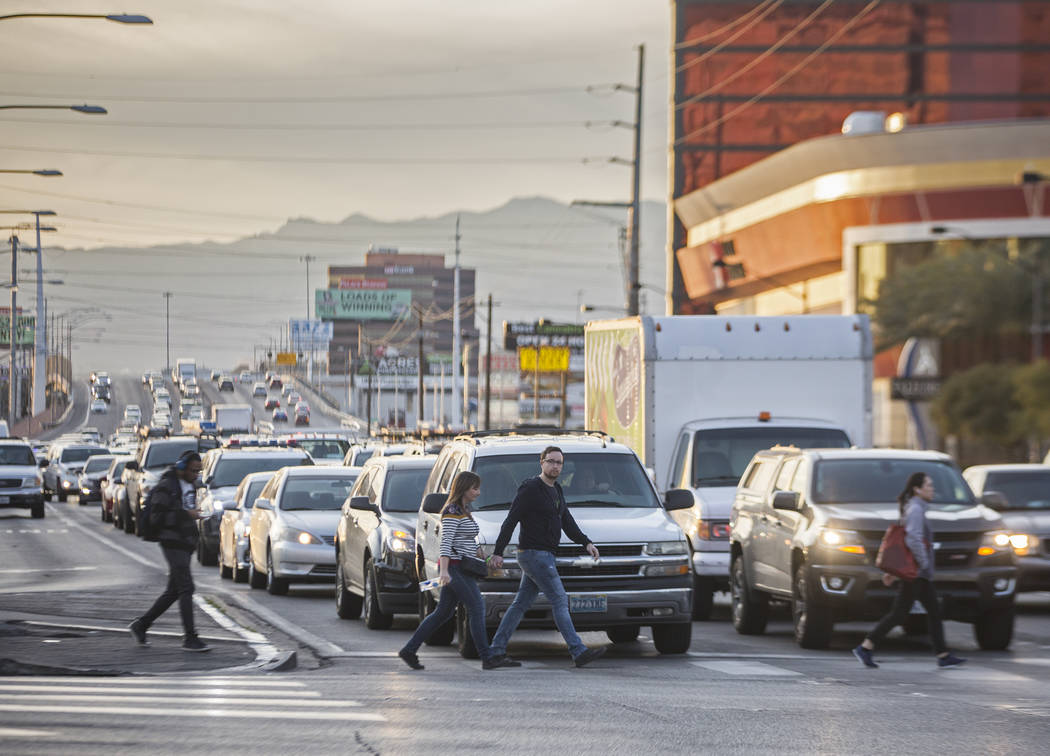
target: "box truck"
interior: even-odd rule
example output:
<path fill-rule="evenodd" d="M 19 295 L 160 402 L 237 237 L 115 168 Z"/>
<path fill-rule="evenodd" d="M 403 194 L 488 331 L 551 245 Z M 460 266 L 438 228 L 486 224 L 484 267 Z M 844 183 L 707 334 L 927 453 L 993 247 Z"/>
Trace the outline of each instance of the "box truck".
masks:
<path fill-rule="evenodd" d="M 254 432 L 253 406 L 246 404 L 215 404 L 212 408 L 212 425 L 214 432 L 221 436 Z"/>
<path fill-rule="evenodd" d="M 689 537 L 694 577 L 693 618 L 706 619 L 711 613 L 714 592 L 729 590 L 729 516 L 738 480 L 756 451 L 778 445 L 805 447 L 871 446 L 872 432 L 872 341 L 868 316 L 801 315 L 797 316 L 646 316 L 588 323 L 585 330 L 585 400 L 587 428 L 606 432 L 635 451 L 653 476 L 661 494 L 675 488 L 692 490 L 695 506 L 671 513 Z"/>

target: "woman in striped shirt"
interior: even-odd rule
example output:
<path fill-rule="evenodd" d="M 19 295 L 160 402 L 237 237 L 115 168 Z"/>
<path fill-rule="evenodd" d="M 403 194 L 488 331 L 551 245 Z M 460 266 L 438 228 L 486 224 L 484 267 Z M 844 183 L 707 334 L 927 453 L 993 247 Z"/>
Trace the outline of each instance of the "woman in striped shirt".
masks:
<path fill-rule="evenodd" d="M 424 669 L 417 656 L 418 649 L 436 630 L 452 618 L 458 604 L 462 602 L 467 608 L 471 635 L 482 659 L 483 669 L 522 666 L 505 655 L 495 656 L 490 652 L 484 622 L 485 616 L 484 603 L 475 578 L 460 571 L 460 561 L 463 556 L 484 556 L 476 541 L 479 528 L 471 513 L 471 506 L 480 494 L 481 478 L 473 472 L 461 471 L 453 480 L 448 498 L 441 514 L 441 540 L 439 562 L 439 582 L 441 589 L 438 605 L 419 625 L 409 642 L 400 650 L 399 655 L 408 666 L 416 670 Z"/>

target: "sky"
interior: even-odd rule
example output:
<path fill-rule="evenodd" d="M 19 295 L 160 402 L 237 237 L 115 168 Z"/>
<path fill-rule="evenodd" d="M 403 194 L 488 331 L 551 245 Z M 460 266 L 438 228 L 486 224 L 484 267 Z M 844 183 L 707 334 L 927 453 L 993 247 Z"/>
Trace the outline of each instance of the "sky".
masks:
<path fill-rule="evenodd" d="M 0 110 L 0 169 L 60 169 L 61 178 L 0 173 L 0 209 L 50 209 L 57 231 L 44 236 L 45 278 L 65 281 L 46 290 L 50 312 L 113 309 L 105 319 L 95 318 L 91 358 L 104 361 L 107 338 L 124 346 L 120 359 L 133 363 L 128 351 L 155 342 L 164 304 L 142 312 L 103 284 L 112 273 L 149 296 L 170 289 L 184 308 L 209 270 L 207 254 L 191 250 L 192 271 L 158 281 L 153 254 L 182 255 L 190 244 L 208 241 L 221 245 L 276 232 L 293 219 L 338 223 L 362 215 L 385 222 L 496 208 L 517 197 L 627 201 L 631 169 L 608 161 L 631 158 L 632 130 L 610 123 L 633 121 L 635 96 L 615 85 L 635 86 L 639 44 L 645 45 L 641 192 L 644 199 L 665 201 L 670 4 L 663 0 L 537 0 L 530 3 L 411 0 L 318 0 L 296 4 L 281 0 L 102 0 L 23 0 L 1 12 L 137 13 L 151 17 L 153 26 L 135 26 L 90 19 L 0 19 L 0 105 L 100 105 L 107 115 L 87 115 L 65 110 Z M 302 296 L 282 279 L 240 278 L 226 271 L 244 328 L 257 319 L 271 330 Z M 521 227 L 494 232 L 519 250 L 557 249 L 559 236 L 550 229 Z M 438 240 L 380 239 L 405 251 L 451 251 L 451 232 Z M 662 283 L 662 242 L 658 237 L 643 258 L 643 280 Z M 319 258 L 345 248 L 348 264 L 359 264 L 367 245 L 363 239 L 343 244 L 328 236 Z M 614 262 L 600 289 L 581 295 L 598 302 L 622 301 Z M 92 272 L 69 262 L 103 249 L 121 248 L 119 271 L 108 251 Z M 615 227 L 600 243 L 615 251 Z M 202 323 L 210 319 L 205 303 L 194 306 Z M 304 239 L 302 254 L 315 254 L 317 246 Z M 238 248 L 250 269 L 251 249 Z M 23 245 L 33 245 L 32 234 L 21 233 Z M 299 276 L 293 255 L 289 275 Z M 19 302 L 36 303 L 30 291 Z"/>
<path fill-rule="evenodd" d="M 666 123 L 669 4 L 661 0 L 543 0 L 527 3 L 414 0 L 319 0 L 299 5 L 280 0 L 130 0 L 109 8 L 110 0 L 22 1 L 18 11 L 143 13 L 154 20 L 153 26 L 130 26 L 100 20 L 22 19 L 1 21 L 0 104 L 103 105 L 108 116 L 53 110 L 0 110 L 0 168 L 58 169 L 60 179 L 0 174 L 0 208 L 54 208 L 60 231 L 47 242 L 69 247 L 234 239 L 242 235 L 275 229 L 290 217 L 337 221 L 356 212 L 386 220 L 496 207 L 516 195 L 624 201 L 629 197 L 630 169 L 607 160 L 631 155 L 631 131 L 608 123 L 633 120 L 633 94 L 611 88 L 636 81 L 637 44 L 646 44 L 642 197 L 661 200 L 666 196 Z"/>

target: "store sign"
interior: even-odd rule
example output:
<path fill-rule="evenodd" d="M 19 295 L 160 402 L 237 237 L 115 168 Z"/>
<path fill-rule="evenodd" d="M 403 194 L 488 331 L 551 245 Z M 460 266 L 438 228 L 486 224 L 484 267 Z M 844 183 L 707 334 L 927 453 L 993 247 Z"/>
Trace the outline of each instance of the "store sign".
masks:
<path fill-rule="evenodd" d="M 567 347 L 575 354 L 583 354 L 584 346 L 584 325 L 578 324 L 556 323 L 542 320 L 535 322 L 512 322 L 504 321 L 504 350 L 513 351 L 521 347 Z"/>
<path fill-rule="evenodd" d="M 937 377 L 923 377 L 901 378 L 892 378 L 891 387 L 891 398 L 896 400 L 925 401 L 932 400 L 940 390 L 943 381 Z"/>
<path fill-rule="evenodd" d="M 412 291 L 408 289 L 367 290 L 363 289 L 320 289 L 315 291 L 315 317 L 322 319 L 368 320 L 395 320 L 401 318 L 410 310 L 412 301 Z"/>
<path fill-rule="evenodd" d="M 19 315 L 16 320 L 16 344 L 24 346 L 33 344 L 35 341 L 35 325 L 36 321 L 34 316 L 23 315 Z M 10 345 L 10 308 L 4 308 L 7 312 L 0 315 L 0 343 L 6 345 Z"/>
<path fill-rule="evenodd" d="M 336 288 L 343 289 L 356 289 L 379 290 L 384 290 L 388 288 L 388 283 L 387 279 L 369 279 L 363 278 L 341 277 L 338 281 Z"/>
<path fill-rule="evenodd" d="M 332 321 L 293 319 L 289 321 L 289 331 L 292 348 L 297 351 L 308 350 L 326 350 L 333 337 L 333 325 Z"/>
<path fill-rule="evenodd" d="M 518 351 L 520 370 L 524 372 L 564 372 L 569 369 L 570 355 L 570 349 L 566 347 L 541 347 L 537 348 L 531 347 L 520 347 Z M 537 367 L 537 350 L 539 363 Z"/>

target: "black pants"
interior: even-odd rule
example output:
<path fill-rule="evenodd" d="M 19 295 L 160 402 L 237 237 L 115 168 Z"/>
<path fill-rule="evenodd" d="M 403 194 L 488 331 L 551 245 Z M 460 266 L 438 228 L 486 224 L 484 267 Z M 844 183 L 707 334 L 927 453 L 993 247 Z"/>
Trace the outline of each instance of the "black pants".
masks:
<path fill-rule="evenodd" d="M 867 636 L 870 641 L 877 644 L 895 627 L 904 624 L 915 600 L 919 601 L 927 612 L 928 628 L 929 635 L 936 655 L 947 651 L 945 642 L 943 624 L 939 611 L 939 605 L 933 584 L 925 578 L 918 578 L 913 581 L 898 581 L 900 585 L 899 590 L 890 613 L 883 617 L 872 632 Z"/>
<path fill-rule="evenodd" d="M 162 546 L 163 554 L 169 565 L 168 583 L 166 589 L 157 599 L 148 612 L 141 617 L 139 621 L 143 626 L 143 630 L 147 629 L 177 600 L 186 637 L 196 637 L 193 612 L 193 601 L 194 585 L 190 568 L 192 551 Z"/>

